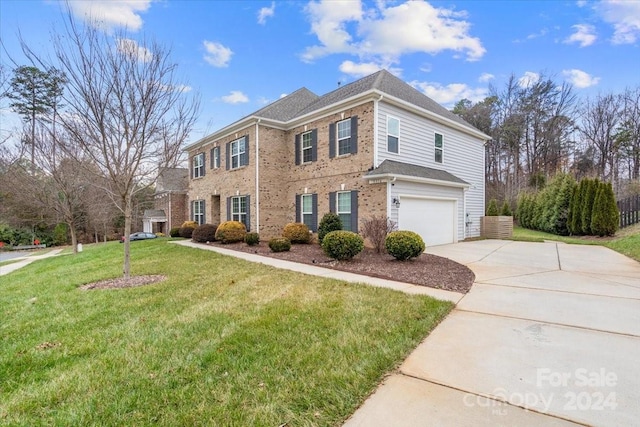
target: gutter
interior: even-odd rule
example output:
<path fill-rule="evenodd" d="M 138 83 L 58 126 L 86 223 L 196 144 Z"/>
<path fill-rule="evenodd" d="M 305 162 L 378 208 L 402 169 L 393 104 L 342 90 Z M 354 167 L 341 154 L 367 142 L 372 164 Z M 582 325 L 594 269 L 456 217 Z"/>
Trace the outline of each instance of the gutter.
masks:
<path fill-rule="evenodd" d="M 260 181 L 259 174 L 259 127 L 261 120 L 259 118 L 255 124 L 256 153 L 255 158 L 256 163 L 255 170 L 255 193 L 256 215 L 256 232 L 260 234 L 260 208 L 259 185 Z"/>
<path fill-rule="evenodd" d="M 368 175 L 361 177 L 372 183 L 371 181 L 378 181 L 393 182 L 397 179 L 404 181 L 428 184 L 450 187 L 457 188 L 468 189 L 471 185 L 467 183 L 463 183 L 448 181 L 444 181 L 435 179 L 410 176 L 388 173 L 383 174 L 373 175 Z"/>

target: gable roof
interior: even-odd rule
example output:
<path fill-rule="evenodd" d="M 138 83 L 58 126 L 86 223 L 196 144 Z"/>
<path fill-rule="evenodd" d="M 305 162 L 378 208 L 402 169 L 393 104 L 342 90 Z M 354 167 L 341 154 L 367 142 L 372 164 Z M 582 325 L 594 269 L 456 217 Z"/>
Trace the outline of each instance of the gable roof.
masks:
<path fill-rule="evenodd" d="M 175 191 L 187 191 L 189 180 L 189 170 L 186 168 L 162 168 L 159 173 L 156 184 L 156 193 Z"/>
<path fill-rule="evenodd" d="M 441 118 L 454 126 L 467 131 L 481 138 L 490 138 L 460 117 L 445 108 L 410 85 L 386 70 L 382 70 L 343 86 L 322 96 L 318 96 L 306 88 L 301 88 L 286 96 L 195 142 L 186 146 L 185 151 L 212 141 L 230 131 L 242 128 L 257 119 L 264 119 L 272 121 L 274 125 L 282 124 L 285 128 L 295 120 L 322 110 L 359 96 L 376 95 L 386 95 L 403 103 Z"/>
<path fill-rule="evenodd" d="M 439 181 L 445 185 L 460 187 L 467 187 L 471 185 L 465 181 L 446 171 L 427 167 L 404 163 L 386 159 L 379 166 L 366 173 L 364 177 L 368 179 L 384 178 L 397 177 L 412 178 L 425 181 Z"/>

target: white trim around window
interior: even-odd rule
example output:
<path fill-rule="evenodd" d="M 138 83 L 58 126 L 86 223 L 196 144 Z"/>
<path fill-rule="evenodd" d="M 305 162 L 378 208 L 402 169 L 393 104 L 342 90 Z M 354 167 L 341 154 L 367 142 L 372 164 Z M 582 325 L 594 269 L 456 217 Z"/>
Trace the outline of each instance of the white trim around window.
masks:
<path fill-rule="evenodd" d="M 246 150 L 246 141 L 245 137 L 243 137 L 231 142 L 230 148 L 231 146 L 231 169 L 236 169 L 243 165 L 242 160 Z"/>
<path fill-rule="evenodd" d="M 340 218 L 343 226 L 343 230 L 351 231 L 351 208 L 352 204 L 351 201 L 352 191 L 341 191 L 336 193 L 336 212 Z"/>
<path fill-rule="evenodd" d="M 205 224 L 205 200 L 196 200 L 192 202 L 192 220 L 199 225 Z"/>
<path fill-rule="evenodd" d="M 203 153 L 199 153 L 193 157 L 193 169 L 192 174 L 193 178 L 199 178 L 204 176 L 205 172 L 205 154 Z"/>
<path fill-rule="evenodd" d="M 392 116 L 387 116 L 387 152 L 398 153 L 399 151 L 400 124 L 400 120 Z"/>
<path fill-rule="evenodd" d="M 337 149 L 336 151 L 339 156 L 351 153 L 351 118 L 343 120 L 336 123 L 336 133 Z"/>
<path fill-rule="evenodd" d="M 444 159 L 444 139 L 442 134 L 436 132 L 434 138 L 434 162 L 442 164 Z"/>

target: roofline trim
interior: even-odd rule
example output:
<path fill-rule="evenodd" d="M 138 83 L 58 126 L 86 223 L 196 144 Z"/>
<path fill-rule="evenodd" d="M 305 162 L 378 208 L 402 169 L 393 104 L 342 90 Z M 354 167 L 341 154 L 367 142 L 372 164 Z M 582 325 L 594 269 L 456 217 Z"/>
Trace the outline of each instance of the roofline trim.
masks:
<path fill-rule="evenodd" d="M 382 174 L 370 175 L 365 175 L 362 177 L 370 182 L 376 180 L 387 180 L 390 182 L 396 180 L 412 182 L 458 188 L 467 189 L 471 187 L 471 185 L 467 183 L 460 183 L 451 181 L 447 181 L 429 178 L 418 177 L 398 174 L 390 173 L 386 173 Z"/>

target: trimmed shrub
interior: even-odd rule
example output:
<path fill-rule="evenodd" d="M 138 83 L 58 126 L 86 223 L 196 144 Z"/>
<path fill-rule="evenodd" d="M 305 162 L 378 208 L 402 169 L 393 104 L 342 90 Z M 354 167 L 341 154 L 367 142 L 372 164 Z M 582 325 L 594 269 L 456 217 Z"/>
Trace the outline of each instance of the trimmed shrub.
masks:
<path fill-rule="evenodd" d="M 186 221 L 182 223 L 181 227 L 190 227 L 195 229 L 198 225 L 198 223 L 194 221 Z"/>
<path fill-rule="evenodd" d="M 619 219 L 619 212 L 616 203 L 614 194 L 611 183 L 599 182 L 598 189 L 594 201 L 591 226 L 592 233 L 601 237 L 606 236 L 613 236 L 618 229 Z"/>
<path fill-rule="evenodd" d="M 498 205 L 497 207 L 497 202 L 495 199 L 491 199 L 488 205 L 485 216 L 498 216 L 499 214 Z"/>
<path fill-rule="evenodd" d="M 191 239 L 192 237 L 193 232 L 195 228 L 193 227 L 187 226 L 185 227 L 180 227 L 179 229 L 179 233 L 178 233 L 180 237 Z"/>
<path fill-rule="evenodd" d="M 364 239 L 359 235 L 350 231 L 336 230 L 325 235 L 321 245 L 326 255 L 337 260 L 350 260 L 364 249 Z"/>
<path fill-rule="evenodd" d="M 385 242 L 385 246 L 388 253 L 398 260 L 403 261 L 420 256 L 425 250 L 426 246 L 422 238 L 417 233 L 410 231 L 394 231 L 387 236 Z"/>
<path fill-rule="evenodd" d="M 255 232 L 247 232 L 245 236 L 244 240 L 247 245 L 252 246 L 257 245 L 260 241 L 259 234 Z"/>
<path fill-rule="evenodd" d="M 179 237 L 180 237 L 180 233 L 179 235 L 180 228 L 178 227 L 174 227 L 172 228 L 171 228 L 169 233 L 170 237 L 174 238 Z"/>
<path fill-rule="evenodd" d="M 244 241 L 246 233 L 246 228 L 244 224 L 240 222 L 236 221 L 226 221 L 219 225 L 215 233 L 215 239 L 223 243 L 224 244 L 240 242 Z"/>
<path fill-rule="evenodd" d="M 194 229 L 192 236 L 192 240 L 196 242 L 201 243 L 211 242 L 215 241 L 215 234 L 217 229 L 217 225 L 207 224 L 202 224 Z"/>
<path fill-rule="evenodd" d="M 308 226 L 303 223 L 289 223 L 283 228 L 282 236 L 288 239 L 292 243 L 299 243 L 306 244 L 310 243 L 311 238 L 311 234 L 309 230 Z"/>
<path fill-rule="evenodd" d="M 291 248 L 291 242 L 285 237 L 277 237 L 271 239 L 268 244 L 270 248 L 273 252 L 280 252 L 289 251 Z"/>
<path fill-rule="evenodd" d="M 361 233 L 364 238 L 369 240 L 376 250 L 377 253 L 381 253 L 384 249 L 385 238 L 388 234 L 396 229 L 396 223 L 385 216 L 377 216 L 375 215 L 370 218 L 363 220 Z"/>
<path fill-rule="evenodd" d="M 509 204 L 507 200 L 505 200 L 502 206 L 500 213 L 500 215 L 505 216 L 513 216 L 513 213 Z"/>
<path fill-rule="evenodd" d="M 339 216 L 334 213 L 326 213 L 322 218 L 319 225 L 318 230 L 318 240 L 321 245 L 324 238 L 329 232 L 335 231 L 342 230 L 342 223 Z"/>
<path fill-rule="evenodd" d="M 154 234 L 156 235 L 156 236 L 160 238 L 165 237 L 167 236 L 165 234 L 161 232 L 158 232 Z"/>

